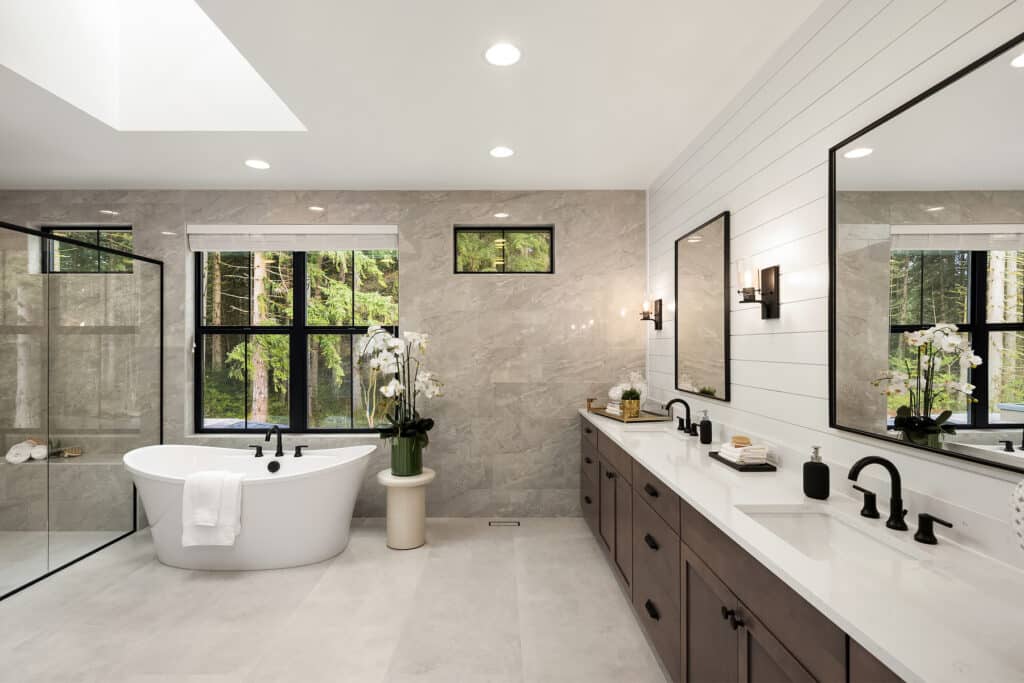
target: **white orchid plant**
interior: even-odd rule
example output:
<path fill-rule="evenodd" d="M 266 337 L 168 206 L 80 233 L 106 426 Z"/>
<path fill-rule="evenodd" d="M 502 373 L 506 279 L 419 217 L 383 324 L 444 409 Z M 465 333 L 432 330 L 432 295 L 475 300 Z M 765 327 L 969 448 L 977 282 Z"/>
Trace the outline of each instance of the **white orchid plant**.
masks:
<path fill-rule="evenodd" d="M 426 351 L 429 335 L 406 331 L 401 339 L 379 326 L 370 326 L 360 356 L 360 364 L 369 367 L 368 379 L 361 389 L 368 423 L 371 428 L 376 427 L 379 416 L 383 414 L 389 425 L 382 430 L 382 439 L 399 436 L 416 437 L 424 447 L 428 442 L 427 432 L 434 426 L 434 420 L 420 417 L 417 405 L 417 397 L 433 398 L 441 395 L 443 386 L 435 374 L 422 368 L 421 361 Z"/>
<path fill-rule="evenodd" d="M 628 381 L 613 386 L 609 391 L 608 395 L 611 400 L 622 400 L 625 394 L 628 396 L 634 395 L 642 401 L 647 392 L 647 385 L 641 372 L 634 371 L 630 373 Z"/>
<path fill-rule="evenodd" d="M 942 379 L 940 374 L 944 367 L 952 370 L 953 361 L 959 361 L 961 367 L 977 368 L 983 362 L 954 324 L 941 323 L 927 329 L 903 333 L 904 343 L 916 352 L 916 366 L 912 358 L 905 361 L 905 371 L 887 370 L 871 384 L 883 388 L 881 393 L 888 397 L 907 396 L 907 404 L 897 409 L 894 426 L 903 431 L 911 441 L 925 440 L 930 435 L 955 433 L 955 429 L 947 423 L 953 411 L 947 410 L 932 418 L 933 409 L 942 398 L 961 394 L 967 397 L 967 402 L 978 402 L 972 396 L 975 387 L 972 383 L 956 381 L 952 378 Z"/>

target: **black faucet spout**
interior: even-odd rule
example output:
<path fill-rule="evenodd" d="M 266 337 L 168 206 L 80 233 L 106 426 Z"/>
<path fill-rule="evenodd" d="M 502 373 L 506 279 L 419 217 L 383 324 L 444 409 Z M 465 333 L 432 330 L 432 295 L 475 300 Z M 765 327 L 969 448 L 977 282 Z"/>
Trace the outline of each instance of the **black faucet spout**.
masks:
<path fill-rule="evenodd" d="M 858 460 L 850 469 L 848 477 L 851 481 L 857 481 L 861 471 L 868 465 L 877 464 L 885 468 L 889 474 L 891 482 L 890 513 L 885 525 L 889 528 L 897 530 L 907 530 L 908 528 L 904 519 L 907 511 L 903 508 L 901 475 L 895 465 L 887 459 L 877 456 L 868 456 Z"/>
<path fill-rule="evenodd" d="M 678 429 L 681 430 L 689 431 L 691 427 L 691 410 L 689 404 L 684 400 L 680 398 L 676 398 L 669 401 L 663 405 L 663 409 L 667 411 L 670 417 L 672 416 L 671 408 L 674 404 L 679 403 L 683 405 L 685 410 L 685 420 L 679 420 Z"/>
<path fill-rule="evenodd" d="M 275 433 L 277 438 L 276 445 L 275 457 L 283 457 L 282 431 L 278 425 L 275 425 L 265 433 L 265 442 L 268 442 Z"/>

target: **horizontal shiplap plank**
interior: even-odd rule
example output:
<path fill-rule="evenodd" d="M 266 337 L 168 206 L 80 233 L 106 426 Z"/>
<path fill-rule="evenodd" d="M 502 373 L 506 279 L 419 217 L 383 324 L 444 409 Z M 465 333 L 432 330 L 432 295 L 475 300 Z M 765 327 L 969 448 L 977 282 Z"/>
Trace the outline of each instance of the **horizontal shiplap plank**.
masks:
<path fill-rule="evenodd" d="M 765 335 L 736 336 L 731 339 L 731 355 L 733 359 L 781 363 L 795 362 L 822 365 L 827 364 L 828 355 L 827 346 L 827 334 L 823 332 L 808 332 Z"/>
<path fill-rule="evenodd" d="M 733 360 L 731 364 L 731 379 L 734 385 L 739 385 L 821 398 L 828 398 L 828 372 L 826 366 L 794 363 L 783 363 L 771 364 L 740 360 Z"/>

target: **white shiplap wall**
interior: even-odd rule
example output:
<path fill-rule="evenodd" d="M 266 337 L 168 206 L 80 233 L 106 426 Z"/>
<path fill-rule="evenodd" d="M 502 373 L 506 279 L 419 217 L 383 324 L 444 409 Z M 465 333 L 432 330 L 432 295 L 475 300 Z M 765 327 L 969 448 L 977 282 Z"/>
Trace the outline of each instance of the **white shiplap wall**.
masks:
<path fill-rule="evenodd" d="M 951 515 L 968 537 L 969 527 L 997 523 L 983 532 L 992 544 L 1009 546 L 1008 501 L 1013 475 L 925 454 L 913 456 L 874 440 L 858 438 L 828 429 L 827 345 L 828 263 L 827 232 L 827 154 L 829 147 L 1024 30 L 1024 0 L 828 0 L 716 120 L 649 187 L 648 288 L 650 297 L 673 301 L 673 249 L 676 238 L 723 210 L 732 211 L 731 278 L 736 289 L 736 260 L 750 260 L 755 267 L 781 265 L 781 318 L 761 321 L 759 306 L 732 304 L 732 401 L 726 404 L 681 394 L 696 407 L 709 409 L 713 420 L 777 441 L 798 463 L 811 444 L 822 444 L 828 459 L 841 466 L 868 452 L 883 453 L 897 461 L 907 487 L 932 500 L 916 499 L 938 513 Z M 673 321 L 660 332 L 651 332 L 648 343 L 648 373 L 654 399 L 674 397 Z"/>

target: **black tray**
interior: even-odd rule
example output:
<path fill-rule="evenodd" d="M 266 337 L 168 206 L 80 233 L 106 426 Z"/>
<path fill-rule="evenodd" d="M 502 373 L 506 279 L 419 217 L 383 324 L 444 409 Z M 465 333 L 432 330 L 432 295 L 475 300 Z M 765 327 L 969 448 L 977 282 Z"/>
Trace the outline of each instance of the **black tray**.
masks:
<path fill-rule="evenodd" d="M 759 464 L 753 464 L 741 465 L 733 462 L 723 457 L 716 451 L 710 451 L 709 456 L 713 459 L 730 467 L 731 468 L 741 472 L 773 472 L 777 470 L 775 466 L 769 463 Z"/>

